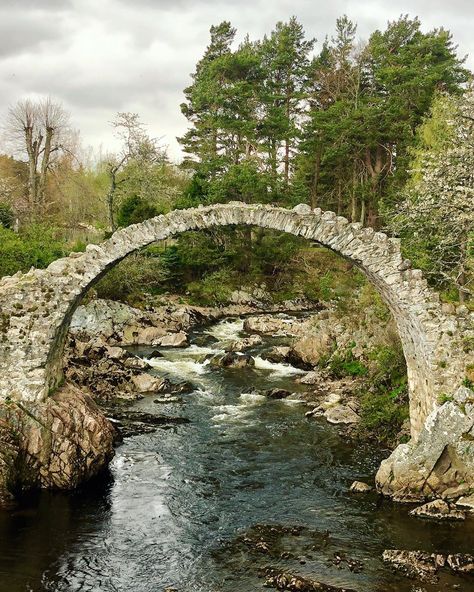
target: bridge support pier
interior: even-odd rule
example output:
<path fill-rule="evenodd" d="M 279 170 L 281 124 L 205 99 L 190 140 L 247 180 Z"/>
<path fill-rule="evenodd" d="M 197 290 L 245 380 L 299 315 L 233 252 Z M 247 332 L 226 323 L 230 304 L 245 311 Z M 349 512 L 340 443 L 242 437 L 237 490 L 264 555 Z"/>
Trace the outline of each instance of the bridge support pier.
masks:
<path fill-rule="evenodd" d="M 432 412 L 426 420 L 417 440 L 398 446 L 387 460 L 383 461 L 376 477 L 377 487 L 380 492 L 398 501 L 418 501 L 439 497 L 454 499 L 474 493 L 474 392 L 466 387 L 460 387 L 449 400 Z"/>

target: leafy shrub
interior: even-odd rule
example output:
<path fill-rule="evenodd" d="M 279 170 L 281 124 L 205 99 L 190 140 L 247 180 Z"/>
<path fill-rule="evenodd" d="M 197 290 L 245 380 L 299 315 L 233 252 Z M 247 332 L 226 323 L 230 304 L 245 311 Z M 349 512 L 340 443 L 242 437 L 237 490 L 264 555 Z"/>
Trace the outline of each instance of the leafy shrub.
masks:
<path fill-rule="evenodd" d="M 220 304 L 224 304 L 228 302 L 232 291 L 232 273 L 227 269 L 223 269 L 205 276 L 202 280 L 190 283 L 187 287 L 193 301 L 197 303 L 211 305 L 216 303 Z"/>
<path fill-rule="evenodd" d="M 15 218 L 13 210 L 9 204 L 0 201 L 0 226 L 8 229 L 13 227 L 14 222 Z"/>
<path fill-rule="evenodd" d="M 132 304 L 137 304 L 141 302 L 145 293 L 159 293 L 163 288 L 163 282 L 166 278 L 166 273 L 163 272 L 162 263 L 160 257 L 151 256 L 145 252 L 131 255 L 121 262 L 104 276 L 96 286 L 96 292 L 99 297 L 115 300 L 122 300 Z"/>
<path fill-rule="evenodd" d="M 397 387 L 389 391 L 384 391 L 368 392 L 363 395 L 361 401 L 361 428 L 367 432 L 376 435 L 377 439 L 382 441 L 391 442 L 399 432 L 402 425 L 409 416 L 407 383 L 402 383 Z"/>
<path fill-rule="evenodd" d="M 122 203 L 117 214 L 117 222 L 120 227 L 124 227 L 141 222 L 145 220 L 153 217 L 159 214 L 158 208 L 137 195 L 128 196 Z"/>
<path fill-rule="evenodd" d="M 68 250 L 67 245 L 58 237 L 59 233 L 56 229 L 40 224 L 36 224 L 28 227 L 18 234 L 9 229 L 0 227 L 0 276 L 7 275 L 12 275 L 18 271 L 27 271 L 32 266 L 40 268 L 46 267 L 54 260 L 67 254 Z"/>
<path fill-rule="evenodd" d="M 354 358 L 352 349 L 350 349 L 342 356 L 336 354 L 332 356 L 328 363 L 328 367 L 332 375 L 336 378 L 342 378 L 346 376 L 351 376 L 355 377 L 360 376 L 366 376 L 369 371 L 366 365 Z"/>

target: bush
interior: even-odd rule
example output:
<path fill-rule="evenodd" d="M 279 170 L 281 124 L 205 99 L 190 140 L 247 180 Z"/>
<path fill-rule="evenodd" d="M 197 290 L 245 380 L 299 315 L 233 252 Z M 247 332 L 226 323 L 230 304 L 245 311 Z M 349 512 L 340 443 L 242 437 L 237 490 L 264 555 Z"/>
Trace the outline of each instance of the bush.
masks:
<path fill-rule="evenodd" d="M 15 218 L 13 210 L 9 204 L 0 201 L 0 226 L 9 229 L 13 227 L 14 222 Z"/>
<path fill-rule="evenodd" d="M 52 261 L 67 254 L 68 249 L 65 243 L 58 238 L 59 232 L 55 229 L 44 225 L 36 224 L 30 226 L 18 234 L 9 229 L 0 227 L 0 276 L 7 275 L 12 275 L 18 271 L 27 271 L 33 266 L 39 268 L 47 267 Z"/>
<path fill-rule="evenodd" d="M 223 269 L 205 276 L 202 280 L 190 283 L 187 287 L 192 299 L 195 303 L 208 305 L 219 304 L 224 304 L 228 303 L 232 290 L 232 272 L 227 269 Z"/>
<path fill-rule="evenodd" d="M 338 378 L 342 378 L 346 376 L 350 376 L 354 377 L 367 375 L 369 371 L 366 365 L 365 365 L 360 361 L 354 358 L 352 349 L 349 349 L 344 355 L 340 356 L 336 354 L 332 356 L 328 364 L 328 367 L 333 377 Z"/>
<path fill-rule="evenodd" d="M 389 391 L 384 391 L 368 392 L 363 395 L 361 402 L 361 425 L 362 429 L 376 436 L 379 441 L 392 442 L 400 431 L 402 425 L 409 416 L 408 399 L 408 392 L 406 383 L 404 383 Z"/>
<path fill-rule="evenodd" d="M 96 292 L 99 297 L 113 300 L 122 300 L 132 304 L 137 304 L 141 302 L 145 293 L 157 293 L 163 289 L 163 282 L 166 278 L 166 273 L 163 272 L 162 263 L 159 257 L 151 255 L 146 252 L 140 253 L 132 254 L 121 262 L 104 276 L 96 286 Z"/>
<path fill-rule="evenodd" d="M 121 227 L 126 227 L 132 224 L 136 224 L 160 214 L 157 207 L 138 196 L 133 195 L 128 197 L 122 202 L 117 215 L 117 224 Z"/>

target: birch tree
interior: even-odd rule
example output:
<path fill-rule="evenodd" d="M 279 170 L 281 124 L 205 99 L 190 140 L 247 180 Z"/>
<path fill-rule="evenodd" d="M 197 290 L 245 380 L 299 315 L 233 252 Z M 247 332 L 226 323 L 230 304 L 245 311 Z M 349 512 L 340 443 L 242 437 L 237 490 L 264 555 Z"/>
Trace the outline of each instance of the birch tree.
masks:
<path fill-rule="evenodd" d="M 415 258 L 432 278 L 442 286 L 454 285 L 462 303 L 472 294 L 474 253 L 474 91 L 472 87 L 463 97 L 440 96 L 435 100 L 430 117 L 419 131 L 421 146 L 415 153 L 411 179 L 404 199 L 392 222 L 392 226 L 401 234 Z"/>

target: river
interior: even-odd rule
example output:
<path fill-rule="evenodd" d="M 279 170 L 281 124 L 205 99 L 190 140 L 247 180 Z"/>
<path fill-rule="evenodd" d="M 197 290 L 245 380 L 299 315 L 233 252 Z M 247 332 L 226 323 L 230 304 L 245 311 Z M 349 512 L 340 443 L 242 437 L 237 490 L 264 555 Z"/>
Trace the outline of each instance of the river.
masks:
<path fill-rule="evenodd" d="M 150 396 L 133 404 L 136 410 L 189 418 L 189 423 L 127 438 L 117 450 L 108 475 L 71 494 L 43 492 L 25 495 L 16 510 L 0 513 L 0 592 L 40 591 L 75 592 L 161 592 L 168 589 L 183 592 L 254 592 L 264 588 L 260 570 L 267 565 L 305 575 L 326 583 L 363 592 L 401 592 L 455 589 L 474 592 L 474 580 L 443 574 L 439 585 L 418 584 L 395 574 L 380 560 L 383 549 L 392 548 L 450 552 L 471 552 L 474 548 L 474 520 L 448 524 L 425 522 L 408 516 L 408 507 L 391 503 L 373 494 L 360 496 L 347 493 L 352 480 L 372 480 L 376 467 L 387 452 L 373 445 L 357 445 L 344 441 L 337 428 L 320 418 L 304 418 L 305 408 L 296 401 L 272 401 L 251 391 L 276 387 L 299 390 L 295 380 L 299 371 L 291 367 L 267 362 L 259 355 L 276 341 L 270 338 L 251 352 L 256 361 L 255 368 L 212 370 L 204 357 L 221 349 L 224 342 L 238 337 L 243 321 L 230 319 L 194 333 L 190 347 L 178 350 L 161 350 L 165 357 L 153 359 L 154 372 L 175 379 L 192 381 L 196 388 L 179 403 L 159 404 Z M 145 358 L 150 350 L 140 350 Z"/>

